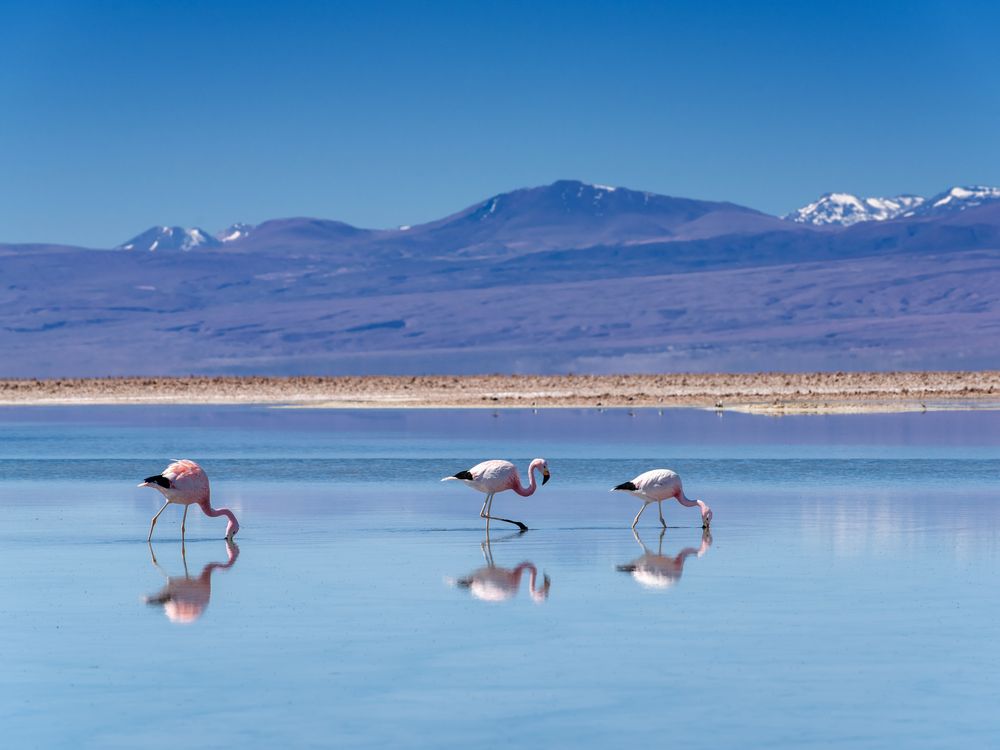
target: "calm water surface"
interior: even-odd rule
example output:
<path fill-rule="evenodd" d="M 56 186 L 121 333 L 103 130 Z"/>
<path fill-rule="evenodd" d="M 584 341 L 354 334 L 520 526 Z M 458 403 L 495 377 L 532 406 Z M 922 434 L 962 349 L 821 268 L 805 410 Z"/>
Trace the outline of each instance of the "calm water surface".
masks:
<path fill-rule="evenodd" d="M 463 411 L 323 411 L 250 408 L 100 408 L 0 409 L 0 605 L 4 623 L 0 649 L 0 731 L 7 747 L 560 747 L 830 747 L 981 748 L 1000 744 L 1000 600 L 996 583 L 1000 549 L 1000 414 L 980 412 L 769 418 L 691 411 Z M 221 539 L 225 522 L 190 513 L 186 546 L 180 543 L 180 508 L 161 515 L 151 550 L 144 540 L 160 496 L 134 485 L 175 457 L 197 458 L 212 477 L 214 501 L 234 508 L 243 526 L 233 549 Z M 438 479 L 490 456 L 526 461 L 538 455 L 548 458 L 554 479 L 530 499 L 498 494 L 493 511 L 533 527 L 520 536 L 498 524 L 487 539 L 478 514 L 482 496 Z M 711 535 L 702 535 L 697 511 L 667 504 L 665 534 L 651 510 L 634 538 L 629 528 L 638 501 L 607 488 L 660 465 L 681 471 L 688 494 L 706 500 L 716 513 Z"/>

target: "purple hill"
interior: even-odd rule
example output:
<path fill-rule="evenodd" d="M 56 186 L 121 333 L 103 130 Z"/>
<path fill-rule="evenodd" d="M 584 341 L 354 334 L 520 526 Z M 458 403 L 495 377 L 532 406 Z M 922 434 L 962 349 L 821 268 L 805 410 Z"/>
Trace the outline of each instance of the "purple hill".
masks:
<path fill-rule="evenodd" d="M 157 227 L 127 243 L 132 249 L 100 250 L 44 245 L 0 245 L 0 348 L 0 376 L 226 373 L 608 372 L 787 369 L 1000 368 L 1000 201 L 985 201 L 965 208 L 840 226 L 799 224 L 728 203 L 693 200 L 563 181 L 495 196 L 435 222 L 393 230 L 360 229 L 338 221 L 281 218 L 211 237 L 200 230 Z M 193 230 L 206 239 L 185 246 Z M 174 238 L 176 246 L 152 244 Z"/>

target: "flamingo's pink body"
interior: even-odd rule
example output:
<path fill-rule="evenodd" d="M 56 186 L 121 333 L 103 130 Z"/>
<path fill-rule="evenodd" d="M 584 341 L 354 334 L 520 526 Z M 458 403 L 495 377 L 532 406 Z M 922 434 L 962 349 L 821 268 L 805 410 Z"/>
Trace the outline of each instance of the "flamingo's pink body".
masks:
<path fill-rule="evenodd" d="M 182 519 L 182 538 L 184 533 L 187 510 L 190 505 L 197 504 L 205 514 L 211 517 L 226 516 L 229 520 L 226 531 L 226 538 L 231 540 L 239 529 L 239 524 L 233 512 L 226 508 L 212 508 L 210 504 L 210 490 L 209 481 L 205 472 L 197 463 L 188 459 L 173 461 L 160 475 L 149 477 L 137 486 L 142 487 L 152 487 L 164 495 L 166 502 L 152 520 L 148 540 L 152 537 L 153 529 L 160 514 L 171 503 L 185 506 L 184 519 Z"/>
<path fill-rule="evenodd" d="M 679 475 L 670 469 L 654 469 L 641 474 L 632 480 L 617 486 L 614 490 L 627 491 L 643 500 L 644 504 L 635 518 L 632 525 L 634 529 L 642 513 L 649 504 L 656 502 L 660 504 L 659 508 L 661 524 L 666 527 L 662 511 L 662 500 L 675 499 L 682 505 L 689 507 L 699 507 L 702 515 L 703 528 L 709 528 L 713 515 L 709 506 L 700 500 L 691 500 L 685 495 Z"/>
<path fill-rule="evenodd" d="M 468 486 L 487 495 L 480 516 L 487 519 L 487 531 L 489 527 L 489 521 L 494 518 L 516 525 L 524 531 L 528 528 L 522 523 L 489 515 L 493 497 L 496 493 L 508 490 L 512 490 L 524 498 L 531 495 L 537 490 L 535 471 L 540 471 L 543 477 L 542 484 L 546 483 L 551 476 L 544 458 L 536 458 L 528 465 L 529 483 L 527 487 L 522 484 L 516 467 L 507 460 L 488 460 L 480 463 L 465 471 L 443 478 L 442 481 L 462 481 Z"/>

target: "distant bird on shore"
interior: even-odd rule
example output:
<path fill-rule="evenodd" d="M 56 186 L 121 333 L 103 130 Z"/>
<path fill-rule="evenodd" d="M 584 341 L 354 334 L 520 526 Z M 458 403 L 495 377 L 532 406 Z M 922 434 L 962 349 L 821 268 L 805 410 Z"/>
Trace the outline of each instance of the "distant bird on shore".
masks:
<path fill-rule="evenodd" d="M 526 488 L 522 484 L 516 468 L 512 463 L 504 460 L 488 460 L 474 466 L 472 468 L 444 478 L 440 481 L 462 481 L 468 486 L 487 495 L 479 516 L 487 520 L 486 528 L 488 533 L 490 520 L 500 520 L 517 526 L 522 530 L 527 530 L 527 526 L 521 522 L 490 515 L 492 500 L 496 493 L 508 490 L 512 490 L 523 497 L 531 496 L 537 488 L 536 478 L 534 473 L 537 469 L 541 472 L 543 485 L 551 478 L 545 458 L 534 458 L 528 467 L 529 484 Z"/>
<path fill-rule="evenodd" d="M 233 512 L 227 508 L 213 509 L 210 505 L 210 494 L 209 481 L 203 469 L 196 462 L 186 459 L 173 461 L 161 474 L 146 478 L 138 487 L 153 487 L 166 497 L 166 503 L 153 517 L 147 541 L 151 540 L 154 527 L 160 515 L 170 503 L 185 505 L 184 515 L 182 519 L 182 539 L 184 538 L 186 517 L 190 504 L 197 504 L 205 514 L 211 517 L 225 516 L 229 519 L 225 538 L 230 541 L 239 529 L 239 524 Z"/>
<path fill-rule="evenodd" d="M 686 507 L 699 507 L 701 511 L 703 528 L 708 529 L 714 515 L 707 504 L 700 500 L 690 500 L 684 493 L 679 475 L 672 470 L 664 469 L 654 469 L 641 474 L 632 480 L 614 487 L 612 491 L 626 491 L 643 500 L 644 504 L 633 521 L 632 528 L 635 529 L 641 515 L 648 505 L 654 502 L 658 503 L 661 525 L 666 528 L 662 510 L 662 501 L 673 498 Z"/>

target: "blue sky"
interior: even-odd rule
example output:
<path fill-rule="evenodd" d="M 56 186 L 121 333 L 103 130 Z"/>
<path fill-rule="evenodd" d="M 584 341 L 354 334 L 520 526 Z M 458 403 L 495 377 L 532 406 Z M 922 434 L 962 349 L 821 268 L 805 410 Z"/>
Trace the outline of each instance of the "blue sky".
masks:
<path fill-rule="evenodd" d="M 954 184 L 1000 184 L 1000 44 L 1000 10 L 987 3 L 509 2 L 422 3 L 184 2 L 6 2 L 0 25 L 0 241 L 55 241 L 109 247 L 153 224 L 199 225 L 213 232 L 232 222 L 306 214 L 374 227 L 413 224 L 441 216 L 498 192 L 567 177 L 691 197 L 729 200 L 781 214 L 833 189 L 868 194 L 931 193 Z"/>

